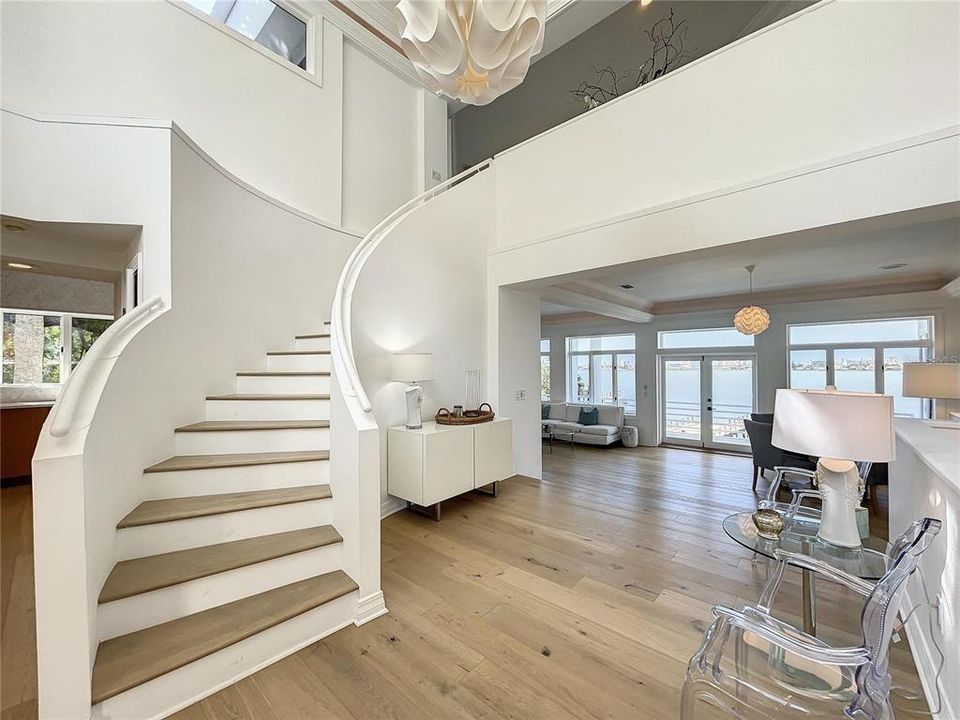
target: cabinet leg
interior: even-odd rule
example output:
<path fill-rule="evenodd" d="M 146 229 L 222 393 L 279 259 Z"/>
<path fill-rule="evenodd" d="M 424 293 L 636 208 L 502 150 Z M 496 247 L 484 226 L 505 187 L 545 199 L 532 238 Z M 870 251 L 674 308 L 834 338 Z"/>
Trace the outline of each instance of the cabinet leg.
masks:
<path fill-rule="evenodd" d="M 475 488 L 474 491 L 480 493 L 496 497 L 498 496 L 499 480 L 498 482 L 494 482 L 482 487 Z"/>
<path fill-rule="evenodd" d="M 407 509 L 412 512 L 429 518 L 439 523 L 441 519 L 441 503 L 439 502 L 429 506 L 422 506 L 409 502 L 407 504 Z"/>

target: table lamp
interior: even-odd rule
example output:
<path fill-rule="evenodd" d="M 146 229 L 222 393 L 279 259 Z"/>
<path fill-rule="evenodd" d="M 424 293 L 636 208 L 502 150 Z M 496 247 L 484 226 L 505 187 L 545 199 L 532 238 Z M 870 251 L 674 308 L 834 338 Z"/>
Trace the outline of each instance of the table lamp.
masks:
<path fill-rule="evenodd" d="M 903 364 L 903 385 L 902 394 L 906 397 L 928 398 L 937 400 L 954 399 L 960 399 L 960 362 L 912 362 Z M 960 429 L 960 422 L 954 421 L 935 421 L 926 421 L 932 427 L 950 429 Z"/>
<path fill-rule="evenodd" d="M 860 547 L 860 540 L 855 511 L 863 497 L 862 482 L 856 465 L 858 461 L 887 462 L 894 459 L 895 449 L 892 396 L 852 392 L 778 389 L 776 395 L 772 445 L 793 452 L 818 457 L 817 481 L 822 497 L 821 520 L 818 536 L 827 543 L 843 547 Z"/>
<path fill-rule="evenodd" d="M 423 389 L 419 383 L 432 380 L 433 370 L 431 353 L 396 353 L 392 355 L 391 368 L 391 380 L 409 383 L 405 391 L 407 416 L 406 429 L 418 429 L 422 428 L 421 410 L 423 395 Z"/>

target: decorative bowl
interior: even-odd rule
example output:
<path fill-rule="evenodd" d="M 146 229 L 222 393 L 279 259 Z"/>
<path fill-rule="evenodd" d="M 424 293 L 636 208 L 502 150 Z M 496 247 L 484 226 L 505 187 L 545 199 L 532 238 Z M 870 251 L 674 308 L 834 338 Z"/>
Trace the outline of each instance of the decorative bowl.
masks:
<path fill-rule="evenodd" d="M 775 510 L 767 508 L 761 508 L 751 515 L 759 536 L 766 539 L 778 539 L 785 526 L 783 516 Z"/>

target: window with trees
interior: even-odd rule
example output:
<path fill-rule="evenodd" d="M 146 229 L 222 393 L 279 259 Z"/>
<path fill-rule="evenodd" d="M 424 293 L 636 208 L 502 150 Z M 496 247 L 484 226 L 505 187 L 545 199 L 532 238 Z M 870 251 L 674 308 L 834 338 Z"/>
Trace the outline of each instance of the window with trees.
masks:
<path fill-rule="evenodd" d="M 551 393 L 550 354 L 550 339 L 541 339 L 540 342 L 541 400 L 548 401 L 551 399 Z"/>
<path fill-rule="evenodd" d="M 3 309 L 3 325 L 2 384 L 11 385 L 63 384 L 93 344 L 114 320 L 105 316 L 47 313 L 31 311 Z"/>

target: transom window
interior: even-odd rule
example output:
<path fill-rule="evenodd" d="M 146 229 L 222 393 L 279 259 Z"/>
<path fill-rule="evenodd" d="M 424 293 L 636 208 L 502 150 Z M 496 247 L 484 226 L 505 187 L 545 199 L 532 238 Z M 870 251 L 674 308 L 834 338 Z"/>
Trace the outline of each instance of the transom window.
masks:
<path fill-rule="evenodd" d="M 627 415 L 636 415 L 636 375 L 635 334 L 621 335 L 573 337 L 567 338 L 567 398 L 568 402 L 616 405 L 623 407 Z"/>
<path fill-rule="evenodd" d="M 307 70 L 307 24 L 286 10 L 270 0 L 184 0 L 188 6 L 228 27 L 303 70 Z"/>
<path fill-rule="evenodd" d="M 3 313 L 2 385 L 15 385 L 63 384 L 88 350 L 113 321 L 109 316 L 61 314 L 5 309 Z"/>
<path fill-rule="evenodd" d="M 894 414 L 905 417 L 930 417 L 932 405 L 928 399 L 902 397 L 902 371 L 904 363 L 929 360 L 933 353 L 934 318 L 928 316 L 810 324 L 789 325 L 787 329 L 789 360 L 789 387 L 805 389 L 822 389 L 831 384 L 841 390 L 888 394 L 894 396 Z"/>
<path fill-rule="evenodd" d="M 728 347 L 754 347 L 754 336 L 742 334 L 733 327 L 716 328 L 658 331 L 658 350 L 678 349 L 709 348 Z"/>

